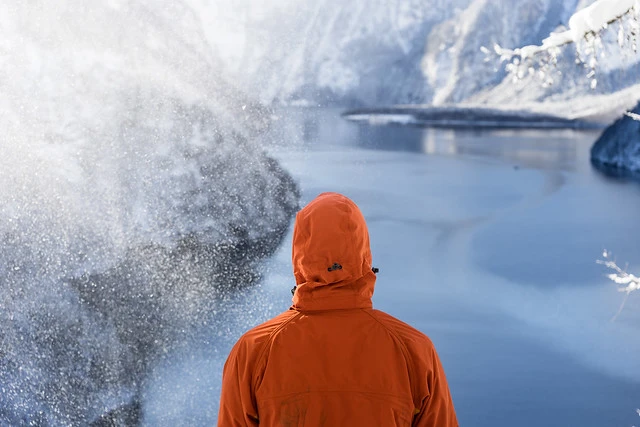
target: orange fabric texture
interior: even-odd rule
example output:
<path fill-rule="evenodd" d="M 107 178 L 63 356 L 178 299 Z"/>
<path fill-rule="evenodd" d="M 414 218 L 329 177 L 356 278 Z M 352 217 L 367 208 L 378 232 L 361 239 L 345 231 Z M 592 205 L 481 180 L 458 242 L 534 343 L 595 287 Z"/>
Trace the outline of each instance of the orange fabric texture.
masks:
<path fill-rule="evenodd" d="M 244 334 L 232 349 L 224 368 L 218 426 L 424 426 L 453 427 L 458 425 L 454 408 L 443 369 L 433 345 L 426 335 L 393 317 L 373 308 L 371 300 L 376 277 L 372 270 L 368 231 L 364 217 L 357 206 L 348 198 L 336 193 L 322 193 L 297 214 L 294 231 L 292 261 L 297 287 L 289 310 Z"/>

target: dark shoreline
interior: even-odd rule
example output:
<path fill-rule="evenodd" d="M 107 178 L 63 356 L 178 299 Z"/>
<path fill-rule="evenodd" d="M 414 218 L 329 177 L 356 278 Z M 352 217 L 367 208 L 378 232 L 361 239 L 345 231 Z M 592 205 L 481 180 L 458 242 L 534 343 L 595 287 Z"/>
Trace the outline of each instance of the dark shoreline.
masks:
<path fill-rule="evenodd" d="M 604 128 L 603 124 L 577 119 L 570 119 L 549 114 L 544 114 L 527 111 L 513 111 L 484 108 L 456 107 L 433 107 L 394 106 L 390 107 L 360 108 L 346 110 L 340 115 L 345 119 L 355 122 L 368 122 L 374 124 L 391 124 L 424 127 L 454 128 L 523 129 L 599 129 Z M 406 116 L 401 118 L 396 116 Z"/>

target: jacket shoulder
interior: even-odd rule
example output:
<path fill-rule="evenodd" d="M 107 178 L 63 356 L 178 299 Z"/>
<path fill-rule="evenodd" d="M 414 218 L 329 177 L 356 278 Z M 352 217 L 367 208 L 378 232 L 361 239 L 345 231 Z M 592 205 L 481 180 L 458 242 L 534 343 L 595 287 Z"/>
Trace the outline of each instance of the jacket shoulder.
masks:
<path fill-rule="evenodd" d="M 296 310 L 288 310 L 276 316 L 265 322 L 254 327 L 242 335 L 236 344 L 245 347 L 254 348 L 260 346 L 270 339 L 277 331 L 289 321 L 293 319 L 298 313 Z"/>
<path fill-rule="evenodd" d="M 443 368 L 432 341 L 422 332 L 392 316 L 378 310 L 372 310 L 371 314 L 401 341 L 408 354 L 409 360 L 408 364 L 410 375 L 413 380 L 412 387 L 415 407 L 417 411 L 412 425 L 419 426 L 458 426 L 455 410 Z"/>
<path fill-rule="evenodd" d="M 388 330 L 387 331 L 397 339 L 405 355 L 412 384 L 412 392 L 415 408 L 421 408 L 427 397 L 431 396 L 434 391 L 434 376 L 439 375 L 440 369 L 440 364 L 435 347 L 430 338 L 422 332 L 402 321 L 388 314 L 378 310 L 373 310 L 369 313 Z"/>
<path fill-rule="evenodd" d="M 283 326 L 291 320 L 297 315 L 297 311 L 289 310 L 253 328 L 246 332 L 240 337 L 232 348 L 225 364 L 225 371 L 233 366 L 245 372 L 252 377 L 260 371 L 264 364 L 264 354 L 273 335 Z"/>
<path fill-rule="evenodd" d="M 369 312 L 374 318 L 388 329 L 392 333 L 410 350 L 423 352 L 424 351 L 430 351 L 434 349 L 434 346 L 430 338 L 425 334 L 417 329 L 406 323 L 382 311 L 373 309 Z"/>

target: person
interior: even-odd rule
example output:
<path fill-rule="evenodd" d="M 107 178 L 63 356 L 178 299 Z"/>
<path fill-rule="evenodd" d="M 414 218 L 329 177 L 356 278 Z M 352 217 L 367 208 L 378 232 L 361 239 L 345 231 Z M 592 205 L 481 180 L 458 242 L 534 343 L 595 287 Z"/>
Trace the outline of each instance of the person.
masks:
<path fill-rule="evenodd" d="M 218 426 L 428 426 L 449 427 L 458 426 L 456 415 L 444 371 L 433 344 L 426 335 L 386 313 L 371 308 L 377 269 L 373 268 L 367 227 L 362 213 L 353 201 L 338 193 L 322 193 L 297 213 L 294 228 L 292 258 L 296 285 L 290 309 L 244 334 L 233 347 L 224 366 L 218 422 Z"/>

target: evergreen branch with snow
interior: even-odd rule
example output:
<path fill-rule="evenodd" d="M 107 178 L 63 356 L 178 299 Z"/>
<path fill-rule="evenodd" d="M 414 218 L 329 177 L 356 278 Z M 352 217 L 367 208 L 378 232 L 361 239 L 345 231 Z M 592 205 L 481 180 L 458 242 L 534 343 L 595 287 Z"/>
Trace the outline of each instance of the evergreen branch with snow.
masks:
<path fill-rule="evenodd" d="M 503 62 L 507 62 L 505 69 L 515 80 L 519 80 L 528 75 L 537 74 L 546 86 L 554 83 L 550 73 L 550 68 L 556 64 L 562 47 L 569 44 L 575 44 L 578 57 L 577 64 L 583 64 L 588 70 L 586 77 L 591 79 L 591 86 L 594 90 L 598 82 L 595 77 L 598 61 L 598 54 L 602 47 L 601 33 L 615 23 L 619 24 L 617 37 L 619 48 L 624 49 L 630 48 L 633 52 L 637 52 L 637 37 L 640 32 L 640 0 L 598 0 L 589 6 L 580 10 L 571 16 L 568 23 L 568 28 L 557 32 L 553 32 L 538 45 L 529 45 L 513 49 L 506 49 L 496 44 L 493 49 Z M 488 56 L 491 51 L 483 46 L 482 51 Z"/>
<path fill-rule="evenodd" d="M 616 319 L 622 311 L 630 293 L 640 289 L 640 278 L 634 275 L 629 273 L 624 269 L 618 266 L 616 261 L 611 258 L 611 253 L 605 250 L 602 255 L 604 259 L 595 261 L 599 264 L 601 264 L 615 272 L 606 276 L 618 286 L 618 291 L 626 294 L 617 312 L 610 321 L 615 321 Z"/>

